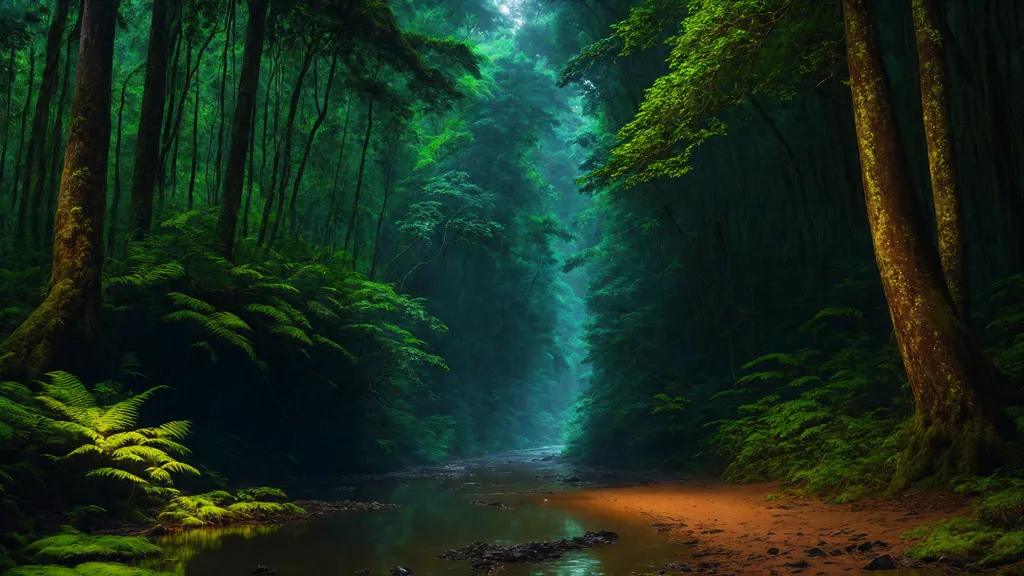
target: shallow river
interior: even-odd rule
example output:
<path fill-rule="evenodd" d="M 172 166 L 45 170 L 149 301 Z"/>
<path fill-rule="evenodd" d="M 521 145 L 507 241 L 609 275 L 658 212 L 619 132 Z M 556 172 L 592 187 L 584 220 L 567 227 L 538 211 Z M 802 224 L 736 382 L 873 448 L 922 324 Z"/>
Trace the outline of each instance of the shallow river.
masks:
<path fill-rule="evenodd" d="M 572 485 L 559 481 L 573 472 L 553 458 L 554 448 L 518 452 L 461 462 L 448 466 L 382 478 L 347 478 L 318 482 L 304 491 L 288 490 L 293 498 L 309 499 L 377 501 L 404 505 L 396 509 L 344 512 L 329 518 L 285 526 L 192 531 L 163 539 L 165 557 L 154 567 L 187 576 L 246 576 L 259 564 L 276 570 L 275 576 L 341 576 L 368 569 L 375 575 L 386 575 L 391 567 L 404 566 L 419 575 L 444 574 L 471 574 L 466 563 L 437 559 L 436 554 L 479 540 L 494 543 L 515 543 L 556 540 L 582 535 L 585 531 L 612 530 L 620 535 L 619 543 L 570 552 L 559 558 L 536 564 L 509 565 L 500 573 L 512 576 L 542 574 L 552 576 L 627 575 L 633 572 L 656 572 L 665 562 L 691 559 L 688 548 L 659 533 L 640 517 L 606 516 L 548 501 L 549 495 L 521 493 L 563 490 Z M 471 500 L 500 501 L 513 510 L 470 504 Z M 614 479 L 591 478 L 590 486 Z"/>

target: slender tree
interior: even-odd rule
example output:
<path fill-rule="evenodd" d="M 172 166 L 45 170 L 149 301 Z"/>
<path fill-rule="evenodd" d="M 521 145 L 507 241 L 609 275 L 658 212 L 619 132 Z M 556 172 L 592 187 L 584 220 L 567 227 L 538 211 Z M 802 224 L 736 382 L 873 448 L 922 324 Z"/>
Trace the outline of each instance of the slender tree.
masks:
<path fill-rule="evenodd" d="M 939 254 L 946 283 L 956 309 L 962 320 L 969 325 L 969 282 L 964 215 L 964 204 L 958 185 L 950 105 L 950 91 L 941 21 L 942 17 L 941 4 L 935 0 L 913 0 L 912 7 L 919 65 L 923 115 L 938 235 Z"/>
<path fill-rule="evenodd" d="M 47 298 L 10 336 L 0 347 L 0 373 L 8 377 L 33 377 L 62 364 L 73 353 L 82 351 L 93 338 L 98 327 L 103 257 L 103 214 L 106 195 L 107 171 L 111 125 L 111 85 L 114 38 L 118 2 L 111 0 L 84 0 L 81 35 L 76 78 L 76 85 L 57 212 L 50 288 Z"/>
<path fill-rule="evenodd" d="M 29 65 L 28 84 L 25 102 L 21 117 L 21 124 L 19 140 L 19 145 L 16 157 L 14 172 L 14 186 L 11 201 L 11 208 L 14 209 L 19 198 L 18 194 L 21 170 L 21 160 L 24 151 L 25 137 L 25 132 L 28 120 L 28 116 L 33 99 L 35 68 L 35 55 L 34 46 L 30 45 L 29 58 Z"/>
<path fill-rule="evenodd" d="M 306 142 L 293 185 L 289 206 L 290 224 L 291 235 L 296 238 L 298 233 L 296 226 L 296 205 L 298 194 L 317 132 L 325 120 L 329 109 L 330 96 L 337 65 L 337 53 L 333 53 L 331 61 L 331 65 L 324 92 L 324 96 L 322 106 L 314 93 L 314 102 L 318 113 Z"/>
<path fill-rule="evenodd" d="M 149 232 L 152 219 L 155 180 L 157 176 L 161 131 L 165 105 L 167 79 L 169 30 L 168 23 L 168 0 L 153 0 L 151 22 L 142 104 L 135 150 L 135 161 L 131 186 L 129 226 L 133 239 L 141 239 Z"/>
<path fill-rule="evenodd" d="M 46 44 L 44 69 L 26 154 L 26 164 L 19 175 L 23 178 L 22 189 L 14 239 L 16 245 L 24 245 L 30 227 L 34 243 L 39 243 L 38 233 L 41 202 L 45 192 L 46 133 L 49 121 L 50 103 L 57 84 L 61 52 L 70 4 L 69 0 L 58 0 L 51 21 Z M 38 179 L 32 179 L 37 173 Z"/>
<path fill-rule="evenodd" d="M 864 192 L 874 250 L 897 339 L 916 406 L 914 420 L 908 432 L 906 452 L 900 462 L 895 481 L 899 487 L 928 476 L 944 478 L 981 472 L 991 465 L 1001 441 L 996 425 L 994 376 L 954 308 L 925 219 L 910 182 L 907 163 L 896 125 L 894 108 L 875 27 L 874 0 L 843 0 L 847 53 Z"/>
<path fill-rule="evenodd" d="M 112 253 L 115 247 L 116 233 L 119 217 L 119 210 L 121 195 L 121 149 L 123 117 L 127 90 L 130 80 L 141 68 L 137 66 L 127 74 L 122 83 L 118 113 L 114 160 L 114 188 L 110 206 L 110 215 L 107 233 L 107 249 Z"/>
<path fill-rule="evenodd" d="M 291 154 L 292 138 L 294 122 L 301 96 L 301 92 L 304 78 L 310 67 L 316 48 L 319 43 L 319 38 L 314 38 L 308 45 L 292 92 L 288 115 L 283 128 L 284 135 L 276 148 L 271 176 L 271 184 L 264 207 L 263 214 L 257 241 L 257 246 L 262 246 L 268 239 L 268 225 L 274 200 L 279 189 L 283 196 L 291 166 Z M 280 186 L 278 186 L 278 172 L 279 166 L 281 171 Z"/>
<path fill-rule="evenodd" d="M 0 145 L 0 186 L 2 186 L 4 181 L 6 166 L 7 151 L 9 138 L 9 131 L 12 96 L 12 88 L 14 83 L 15 73 L 15 59 L 16 51 L 13 45 L 10 49 L 8 68 L 8 72 L 6 97 L 2 145 Z"/>
<path fill-rule="evenodd" d="M 367 125 L 363 140 L 360 162 L 358 170 L 357 181 L 345 237 L 344 250 L 348 251 L 351 239 L 355 236 L 355 241 L 352 250 L 352 269 L 355 270 L 357 265 L 358 251 L 359 244 L 357 231 L 358 223 L 358 207 L 362 188 L 367 152 L 373 128 L 373 114 L 375 99 L 371 93 L 368 98 Z"/>
<path fill-rule="evenodd" d="M 244 178 L 246 153 L 250 140 L 258 87 L 266 20 L 267 0 L 248 0 L 249 14 L 238 93 L 233 122 L 228 160 L 224 183 L 223 201 L 217 224 L 216 235 L 217 248 L 221 255 L 230 260 L 233 256 L 233 248 Z"/>
<path fill-rule="evenodd" d="M 52 239 L 56 202 L 56 195 L 59 184 L 57 179 L 60 168 L 61 153 L 64 144 L 62 139 L 64 110 L 69 98 L 69 90 L 70 70 L 72 59 L 72 48 L 75 44 L 80 33 L 81 18 L 79 13 L 75 26 L 66 43 L 66 53 L 56 116 L 53 122 L 50 149 L 51 157 L 46 188 L 47 198 L 44 233 L 43 238 L 48 244 Z"/>

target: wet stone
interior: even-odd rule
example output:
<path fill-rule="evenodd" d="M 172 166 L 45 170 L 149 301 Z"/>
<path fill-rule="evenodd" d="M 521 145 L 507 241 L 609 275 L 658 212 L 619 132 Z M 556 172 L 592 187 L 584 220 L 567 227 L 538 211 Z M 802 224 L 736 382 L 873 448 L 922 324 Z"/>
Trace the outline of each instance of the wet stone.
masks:
<path fill-rule="evenodd" d="M 874 559 L 864 567 L 865 570 L 874 571 L 882 571 L 895 569 L 895 563 L 889 555 L 883 555 Z"/>
<path fill-rule="evenodd" d="M 511 545 L 488 544 L 478 541 L 457 550 L 449 550 L 437 556 L 438 558 L 457 561 L 468 561 L 471 570 L 480 573 L 487 573 L 500 569 L 504 564 L 534 562 L 558 558 L 567 551 L 590 548 L 596 545 L 615 543 L 618 539 L 618 535 L 610 531 L 601 531 L 597 532 L 588 532 L 582 536 L 550 542 L 534 542 Z"/>

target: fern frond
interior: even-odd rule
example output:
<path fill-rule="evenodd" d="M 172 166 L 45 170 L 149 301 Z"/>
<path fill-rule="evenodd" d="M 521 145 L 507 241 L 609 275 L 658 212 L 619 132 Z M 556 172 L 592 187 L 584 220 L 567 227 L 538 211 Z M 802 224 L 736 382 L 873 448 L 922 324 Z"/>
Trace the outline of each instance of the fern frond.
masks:
<path fill-rule="evenodd" d="M 280 334 L 290 339 L 298 341 L 311 346 L 313 342 L 305 332 L 299 328 L 291 325 L 287 325 L 285 326 L 276 326 L 271 330 L 275 333 Z"/>
<path fill-rule="evenodd" d="M 177 292 L 169 292 L 167 295 L 175 305 L 181 307 L 204 314 L 209 314 L 216 311 L 215 307 L 197 298 Z"/>
<path fill-rule="evenodd" d="M 94 477 L 106 477 L 128 482 L 142 486 L 148 486 L 149 482 L 138 476 L 129 472 L 117 468 L 107 467 L 90 470 L 85 476 Z"/>

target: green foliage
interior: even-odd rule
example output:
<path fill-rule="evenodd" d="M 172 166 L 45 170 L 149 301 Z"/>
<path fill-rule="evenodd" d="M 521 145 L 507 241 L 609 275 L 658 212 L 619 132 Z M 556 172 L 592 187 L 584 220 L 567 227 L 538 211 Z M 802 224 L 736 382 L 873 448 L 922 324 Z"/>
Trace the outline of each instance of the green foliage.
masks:
<path fill-rule="evenodd" d="M 171 474 L 181 473 L 198 475 L 199 471 L 173 457 L 189 455 L 189 450 L 179 442 L 189 435 L 190 423 L 185 421 L 170 422 L 156 427 L 136 428 L 139 408 L 161 387 L 153 388 L 105 407 L 97 405 L 95 395 L 76 377 L 64 372 L 54 372 L 47 375 L 51 381 L 42 384 L 42 394 L 36 398 L 52 416 L 54 427 L 85 442 L 64 456 L 68 458 L 83 456 L 94 457 L 101 465 L 90 470 L 88 476 L 111 478 L 143 489 L 149 492 L 160 493 L 173 485 Z"/>
<path fill-rule="evenodd" d="M 662 177 L 679 178 L 691 169 L 690 158 L 697 146 L 709 138 L 726 134 L 726 123 L 716 116 L 755 93 L 782 98 L 791 97 L 796 86 L 808 75 L 816 82 L 833 72 L 842 29 L 836 5 L 793 2 L 789 0 L 704 0 L 686 3 L 685 17 L 667 43 L 671 50 L 666 61 L 670 72 L 654 81 L 634 119 L 619 130 L 619 141 L 608 164 L 587 176 L 598 180 L 624 180 L 631 186 Z M 662 26 L 652 24 L 680 17 L 682 11 L 678 3 L 659 1 L 632 10 L 629 17 L 615 26 L 616 36 L 623 44 L 623 54 L 652 46 Z"/>
<path fill-rule="evenodd" d="M 61 534 L 35 541 L 24 549 L 23 553 L 34 561 L 49 564 L 73 565 L 90 561 L 130 561 L 158 555 L 162 552 L 159 547 L 140 537 L 106 536 L 90 536 L 67 528 Z"/>
<path fill-rule="evenodd" d="M 777 480 L 797 484 L 807 491 L 842 502 L 881 491 L 889 484 L 895 450 L 895 435 L 906 413 L 901 392 L 903 377 L 899 355 L 892 343 L 881 343 L 863 333 L 830 332 L 824 324 L 829 318 L 862 316 L 853 309 L 824 309 L 803 327 L 815 337 L 830 344 L 826 350 L 803 349 L 796 352 L 766 354 L 745 364 L 743 368 L 752 371 L 737 380 L 736 386 L 752 386 L 741 393 L 755 400 L 736 406 L 737 417 L 711 423 L 718 429 L 709 441 L 726 463 L 725 478 L 740 482 Z"/>
<path fill-rule="evenodd" d="M 159 576 L 167 573 L 120 564 L 105 562 L 87 562 L 78 565 L 73 568 L 51 565 L 30 565 L 17 567 L 6 573 L 12 576 Z"/>
<path fill-rule="evenodd" d="M 239 489 L 234 495 L 224 491 L 218 491 L 192 496 L 183 495 L 173 498 L 163 509 L 157 518 L 161 523 L 180 526 L 187 529 L 219 524 L 224 525 L 242 522 L 257 522 L 269 520 L 282 516 L 293 516 L 305 514 L 303 509 L 289 502 L 286 494 L 279 489 L 267 487 Z"/>

